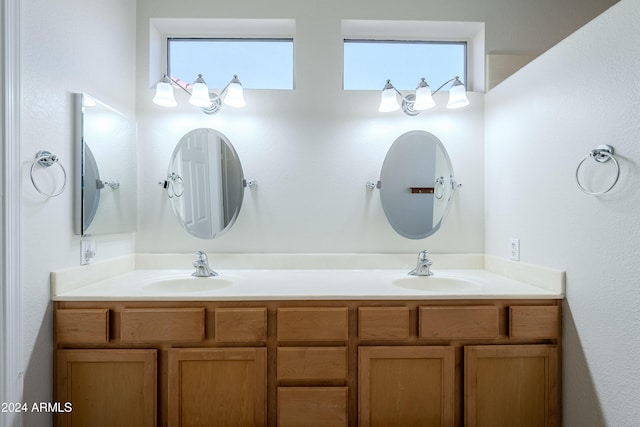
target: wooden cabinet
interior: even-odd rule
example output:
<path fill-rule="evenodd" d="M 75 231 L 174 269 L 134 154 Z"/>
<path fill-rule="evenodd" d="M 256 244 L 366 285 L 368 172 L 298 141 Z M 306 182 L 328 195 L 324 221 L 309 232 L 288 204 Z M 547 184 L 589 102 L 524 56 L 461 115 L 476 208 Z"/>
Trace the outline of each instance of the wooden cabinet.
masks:
<path fill-rule="evenodd" d="M 54 415 L 56 426 L 195 426 L 354 427 L 358 426 L 535 427 L 558 427 L 560 423 L 560 389 L 561 305 L 559 300 L 478 300 L 292 301 L 152 301 L 56 302 L 54 314 L 55 401 L 72 403 L 73 412 Z"/>
<path fill-rule="evenodd" d="M 168 353 L 168 426 L 183 427 L 208 427 L 212 425 L 235 427 L 266 426 L 266 395 L 267 369 L 266 348 L 208 348 L 204 349 L 171 349 Z"/>
<path fill-rule="evenodd" d="M 556 427 L 560 425 L 559 414 L 559 362 L 558 347 L 554 345 L 493 345 L 489 346 L 468 346 L 464 347 L 465 387 L 465 418 L 467 427 Z"/>
<path fill-rule="evenodd" d="M 401 426 L 406 427 L 431 426 L 454 427 L 455 393 L 455 347 L 443 346 L 383 346 L 381 347 L 359 347 L 359 399 L 358 403 L 359 425 L 363 427 L 376 426 Z"/>
<path fill-rule="evenodd" d="M 119 350 L 107 350 L 101 349 L 83 350 L 57 350 L 56 389 L 56 402 L 71 402 L 71 411 L 59 414 L 57 426 L 80 427 L 86 426 L 99 427 L 125 426 L 134 427 L 154 427 L 156 423 L 156 400 L 157 380 L 156 351 L 135 349 Z"/>

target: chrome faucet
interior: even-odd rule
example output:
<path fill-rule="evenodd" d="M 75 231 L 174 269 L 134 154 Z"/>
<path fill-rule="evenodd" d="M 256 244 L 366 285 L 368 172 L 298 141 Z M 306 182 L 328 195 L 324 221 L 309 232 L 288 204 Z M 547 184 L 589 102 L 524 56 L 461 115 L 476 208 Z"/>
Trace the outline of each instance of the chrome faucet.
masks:
<path fill-rule="evenodd" d="M 408 273 L 409 275 L 420 276 L 431 276 L 434 274 L 429 270 L 433 263 L 429 258 L 429 252 L 426 250 L 424 250 L 419 253 L 417 265 L 413 270 Z"/>
<path fill-rule="evenodd" d="M 197 251 L 195 254 L 197 255 L 197 260 L 193 262 L 193 266 L 197 269 L 191 276 L 200 277 L 208 277 L 217 276 L 218 274 L 209 267 L 208 262 L 207 254 L 201 251 Z"/>

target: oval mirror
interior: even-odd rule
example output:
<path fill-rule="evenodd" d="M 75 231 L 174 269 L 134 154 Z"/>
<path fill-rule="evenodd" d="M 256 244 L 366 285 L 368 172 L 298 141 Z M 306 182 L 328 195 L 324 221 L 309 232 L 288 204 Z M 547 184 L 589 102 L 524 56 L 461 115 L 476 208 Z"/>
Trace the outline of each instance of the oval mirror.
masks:
<path fill-rule="evenodd" d="M 223 134 L 212 129 L 200 128 L 189 132 L 180 139 L 172 155 L 168 170 L 167 190 L 173 210 L 185 230 L 198 238 L 211 239 L 221 235 L 232 227 L 239 213 L 242 204 L 244 191 L 244 178 L 241 163 L 233 146 Z"/>
<path fill-rule="evenodd" d="M 427 131 L 410 131 L 397 138 L 390 148 L 383 163 L 379 185 L 381 202 L 386 216 L 393 229 L 401 235 L 411 239 L 420 239 L 430 236 L 438 230 L 447 215 L 456 186 L 452 165 L 445 147 L 437 137 Z"/>

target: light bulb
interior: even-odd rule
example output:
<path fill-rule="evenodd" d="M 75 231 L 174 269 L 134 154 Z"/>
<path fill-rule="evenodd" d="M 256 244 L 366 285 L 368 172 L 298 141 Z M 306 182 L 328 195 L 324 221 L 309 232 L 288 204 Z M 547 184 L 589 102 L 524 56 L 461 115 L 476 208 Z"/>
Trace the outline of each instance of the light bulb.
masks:
<path fill-rule="evenodd" d="M 243 95 L 243 87 L 235 74 L 233 78 L 229 84 L 227 88 L 227 94 L 224 99 L 224 103 L 229 106 L 236 108 L 241 108 L 246 106 L 246 102 Z"/>
<path fill-rule="evenodd" d="M 209 90 L 205 82 L 202 78 L 202 74 L 199 74 L 198 77 L 194 83 L 192 89 L 192 94 L 189 101 L 192 105 L 200 107 L 210 107 L 212 104 L 211 100 L 209 96 Z"/>
<path fill-rule="evenodd" d="M 393 86 L 388 79 L 386 84 L 382 91 L 380 104 L 378 110 L 380 112 L 390 112 L 399 110 L 400 106 L 397 100 L 395 88 Z"/>
<path fill-rule="evenodd" d="M 415 99 L 413 109 L 419 111 L 429 109 L 434 107 L 435 103 L 432 96 L 431 90 L 424 78 L 422 78 L 416 90 Z"/>
<path fill-rule="evenodd" d="M 466 91 L 464 86 L 457 76 L 449 92 L 449 100 L 447 104 L 447 109 L 452 109 L 464 107 L 470 103 L 466 95 Z"/>
<path fill-rule="evenodd" d="M 166 75 L 165 74 L 159 82 L 156 87 L 156 92 L 154 97 L 153 102 L 157 105 L 165 107 L 175 107 L 177 104 L 174 95 L 173 91 L 173 87 Z"/>

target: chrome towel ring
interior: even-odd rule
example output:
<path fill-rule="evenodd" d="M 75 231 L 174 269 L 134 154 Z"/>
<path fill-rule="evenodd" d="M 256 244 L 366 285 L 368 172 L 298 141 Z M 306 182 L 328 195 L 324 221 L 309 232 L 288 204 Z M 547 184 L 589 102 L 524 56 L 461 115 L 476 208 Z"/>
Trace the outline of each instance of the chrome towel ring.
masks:
<path fill-rule="evenodd" d="M 58 157 L 50 152 L 45 150 L 41 150 L 36 153 L 35 158 L 30 169 L 30 177 L 33 185 L 39 193 L 48 197 L 54 197 L 62 194 L 66 186 L 67 180 L 67 174 L 65 169 L 59 161 Z M 54 192 L 50 193 L 44 191 L 38 186 L 34 177 L 34 169 L 36 165 L 47 168 L 55 164 L 57 164 L 61 168 L 63 175 L 63 183 L 60 189 Z"/>
<path fill-rule="evenodd" d="M 610 145 L 600 145 L 595 149 L 591 150 L 590 153 L 581 160 L 578 165 L 575 172 L 576 182 L 580 190 L 586 194 L 595 196 L 602 195 L 610 191 L 618 182 L 620 175 L 620 165 L 614 155 L 614 148 Z M 580 182 L 579 173 L 581 167 L 589 157 L 599 163 L 604 163 L 612 159 L 616 167 L 616 175 L 611 185 L 606 189 L 599 191 L 590 191 Z"/>

